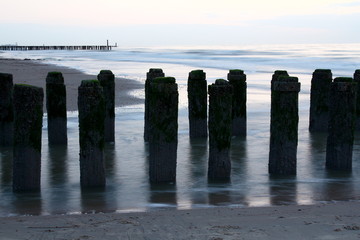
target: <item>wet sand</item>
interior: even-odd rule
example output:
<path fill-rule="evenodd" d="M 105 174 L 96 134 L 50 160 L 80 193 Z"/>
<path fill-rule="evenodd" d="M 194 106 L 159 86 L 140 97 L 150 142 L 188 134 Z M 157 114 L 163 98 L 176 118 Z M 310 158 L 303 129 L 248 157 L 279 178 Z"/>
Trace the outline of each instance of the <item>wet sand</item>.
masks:
<path fill-rule="evenodd" d="M 45 93 L 46 77 L 48 72 L 55 71 L 62 72 L 67 92 L 67 110 L 72 111 L 77 110 L 77 105 L 78 87 L 81 83 L 82 80 L 94 79 L 98 76 L 88 75 L 75 69 L 57 66 L 48 64 L 44 64 L 39 61 L 31 60 L 17 60 L 0 58 L 0 73 L 9 73 L 13 75 L 13 80 L 14 84 L 19 83 L 24 84 L 28 84 L 44 88 Z M 134 80 L 122 78 L 116 78 L 115 82 L 116 90 L 115 89 L 116 95 L 115 103 L 118 107 L 137 104 L 142 104 L 145 100 L 134 97 L 128 91 L 144 88 L 144 85 Z M 99 69 L 99 71 L 103 69 Z"/>

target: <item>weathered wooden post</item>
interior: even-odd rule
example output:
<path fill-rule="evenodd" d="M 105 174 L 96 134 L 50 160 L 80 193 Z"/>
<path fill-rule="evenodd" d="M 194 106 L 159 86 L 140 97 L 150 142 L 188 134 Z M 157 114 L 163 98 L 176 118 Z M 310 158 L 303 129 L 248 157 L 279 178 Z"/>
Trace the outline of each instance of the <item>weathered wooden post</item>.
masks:
<path fill-rule="evenodd" d="M 79 127 L 80 139 L 80 175 L 81 187 L 102 187 L 106 184 L 104 160 L 103 152 L 104 148 L 104 130 L 105 106 L 102 87 L 100 85 L 99 81 L 95 80 L 83 80 L 78 90 Z"/>
<path fill-rule="evenodd" d="M 276 70 L 272 76 L 271 85 L 271 90 L 273 90 L 273 88 L 274 82 L 276 82 L 280 80 L 278 79 L 282 76 L 289 76 L 289 75 L 286 70 Z"/>
<path fill-rule="evenodd" d="M 360 69 L 357 69 L 354 73 L 353 78 L 354 76 L 354 80 L 357 84 L 357 88 L 356 105 L 356 126 L 355 128 L 358 132 L 360 129 Z"/>
<path fill-rule="evenodd" d="M 64 80 L 63 76 L 61 72 L 49 72 L 46 78 L 46 102 L 48 121 L 48 140 L 49 144 L 58 144 L 67 145 L 67 123 L 66 100 L 66 88 L 64 84 Z"/>
<path fill-rule="evenodd" d="M 5 73 L 0 73 L 0 146 L 11 146 L 13 143 L 13 123 L 14 119 L 13 112 L 13 75 Z"/>
<path fill-rule="evenodd" d="M 269 169 L 269 174 L 282 175 L 296 175 L 298 134 L 298 123 L 299 119 L 298 114 L 298 94 L 300 90 L 300 84 L 297 77 L 291 77 L 282 75 L 274 83 L 273 81 L 271 99 L 271 112 L 270 135 Z"/>
<path fill-rule="evenodd" d="M 165 76 L 162 69 L 156 68 L 151 68 L 147 74 L 147 77 L 145 83 L 145 103 L 144 122 L 144 138 L 145 142 L 149 141 L 149 127 L 150 129 L 149 122 L 149 92 L 150 84 L 153 80 L 154 79 L 158 77 L 163 77 Z"/>
<path fill-rule="evenodd" d="M 14 134 L 13 177 L 13 191 L 40 191 L 41 155 L 42 122 L 43 112 L 43 107 L 44 93 L 42 88 L 26 85 L 14 84 Z"/>
<path fill-rule="evenodd" d="M 175 82 L 175 78 L 171 77 L 162 77 L 153 79 L 150 85 L 148 100 L 149 108 L 149 122 L 150 126 L 149 133 L 149 171 L 150 181 L 154 183 L 165 182 L 176 182 L 176 176 L 177 152 L 178 130 L 178 92 L 177 85 Z"/>
<path fill-rule="evenodd" d="M 105 104 L 105 142 L 114 142 L 115 140 L 115 77 L 113 73 L 109 70 L 101 70 L 97 77 L 100 83 L 100 84 L 103 88 Z"/>
<path fill-rule="evenodd" d="M 246 136 L 247 128 L 247 115 L 246 111 L 247 111 L 246 107 L 247 97 L 247 89 L 246 76 L 243 70 L 235 69 L 229 71 L 227 78 L 229 82 L 233 87 L 233 91 L 232 114 L 232 136 Z"/>
<path fill-rule="evenodd" d="M 328 123 L 329 101 L 330 85 L 332 81 L 332 73 L 330 69 L 316 69 L 313 74 L 311 82 L 310 107 L 309 130 L 311 132 L 326 132 L 328 129 Z"/>
<path fill-rule="evenodd" d="M 329 126 L 327 142 L 326 157 L 326 168 L 334 170 L 340 170 L 351 171 L 352 167 L 352 156 L 354 137 L 356 106 L 356 84 L 352 78 L 346 78 L 343 77 L 339 78 L 335 78 L 333 83 L 331 83 L 330 93 L 329 114 Z"/>
<path fill-rule="evenodd" d="M 188 100 L 189 122 L 189 132 L 190 138 L 199 138 L 201 137 L 206 138 L 208 134 L 207 131 L 207 88 L 206 73 L 201 70 L 194 70 L 189 73 L 187 89 L 188 93 Z"/>
<path fill-rule="evenodd" d="M 209 95 L 209 152 L 208 175 L 209 180 L 226 180 L 230 178 L 231 170 L 231 164 L 229 152 L 231 143 L 232 129 L 232 102 L 233 88 L 228 81 L 221 79 L 217 79 L 214 84 L 209 85 L 208 89 Z"/>

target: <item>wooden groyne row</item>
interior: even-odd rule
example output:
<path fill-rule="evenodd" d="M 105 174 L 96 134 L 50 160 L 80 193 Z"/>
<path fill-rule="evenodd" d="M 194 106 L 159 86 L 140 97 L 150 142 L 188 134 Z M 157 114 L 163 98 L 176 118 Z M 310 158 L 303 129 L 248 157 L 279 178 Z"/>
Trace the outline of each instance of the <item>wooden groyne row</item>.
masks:
<path fill-rule="evenodd" d="M 0 45 L 0 50 L 5 51 L 22 51 L 43 50 L 91 50 L 108 51 L 113 50 L 111 49 L 118 46 L 116 45 L 73 45 L 69 46 L 65 45 L 59 46 L 44 46 L 46 45 L 38 46 L 27 46 L 7 45 Z"/>
<path fill-rule="evenodd" d="M 217 79 L 212 85 L 207 85 L 205 72 L 198 70 L 191 71 L 188 78 L 189 120 L 189 138 L 209 138 L 208 180 L 230 180 L 231 166 L 230 149 L 232 136 L 246 136 L 246 76 L 242 70 L 229 70 L 228 79 Z M 13 85 L 11 74 L 0 74 L 0 145 L 14 145 L 13 174 L 13 191 L 40 190 L 42 108 L 44 95 L 42 88 L 20 84 Z M 352 153 L 356 121 L 360 121 L 360 109 L 356 109 L 360 96 L 360 70 L 356 70 L 353 78 L 332 78 L 331 70 L 319 69 L 313 73 L 311 88 L 310 119 L 309 132 L 326 131 L 328 135 L 325 165 L 328 170 L 352 171 Z M 106 183 L 104 163 L 104 142 L 114 142 L 115 127 L 114 96 L 114 74 L 109 70 L 102 70 L 99 74 L 97 80 L 83 80 L 78 89 L 80 162 L 80 179 L 81 187 L 104 187 Z M 178 88 L 175 77 L 165 77 L 162 69 L 150 69 L 145 84 L 145 95 L 144 140 L 149 144 L 149 180 L 153 183 L 176 181 L 178 130 Z M 270 142 L 268 172 L 271 175 L 296 175 L 298 135 L 298 99 L 301 85 L 297 77 L 289 76 L 286 70 L 274 71 L 271 82 L 271 105 Z M 62 73 L 50 72 L 46 80 L 46 103 L 48 114 L 48 126 L 49 144 L 67 144 L 66 121 L 66 92 Z"/>

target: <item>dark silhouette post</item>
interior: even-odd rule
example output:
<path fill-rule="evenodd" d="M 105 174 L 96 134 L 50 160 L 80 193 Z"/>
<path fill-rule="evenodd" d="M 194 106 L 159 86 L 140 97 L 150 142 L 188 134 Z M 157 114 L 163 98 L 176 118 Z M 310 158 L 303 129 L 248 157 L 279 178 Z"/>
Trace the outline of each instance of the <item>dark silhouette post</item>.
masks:
<path fill-rule="evenodd" d="M 14 130 L 13 181 L 13 191 L 40 191 L 41 155 L 42 122 L 43 112 L 43 107 L 44 93 L 42 88 L 26 85 L 14 84 Z"/>
<path fill-rule="evenodd" d="M 0 146 L 11 146 L 13 143 L 13 123 L 14 119 L 13 112 L 13 75 L 5 73 L 0 73 Z"/>
<path fill-rule="evenodd" d="M 115 140 L 115 77 L 113 73 L 109 70 L 101 70 L 97 77 L 100 83 L 100 84 L 103 88 L 105 104 L 105 142 L 114 142 Z"/>
<path fill-rule="evenodd" d="M 356 95 L 357 93 L 356 100 L 356 125 L 355 129 L 358 130 L 360 130 L 360 69 L 357 69 L 354 73 L 354 80 L 357 84 L 357 88 Z"/>
<path fill-rule="evenodd" d="M 352 156 L 354 137 L 356 106 L 356 84 L 352 78 L 345 78 L 335 78 L 333 83 L 331 83 L 330 94 L 329 125 L 326 154 L 326 168 L 333 170 L 340 170 L 351 171 L 352 167 Z"/>
<path fill-rule="evenodd" d="M 149 127 L 150 129 L 149 122 L 149 92 L 150 84 L 152 81 L 154 79 L 158 77 L 163 77 L 165 76 L 162 69 L 156 68 L 151 68 L 147 74 L 147 77 L 145 83 L 145 103 L 144 122 L 144 141 L 147 142 L 149 141 Z"/>
<path fill-rule="evenodd" d="M 309 131 L 312 132 L 326 132 L 328 129 L 329 101 L 330 85 L 332 81 L 332 74 L 331 70 L 327 69 L 316 69 L 313 74 L 311 82 L 310 108 Z"/>
<path fill-rule="evenodd" d="M 149 134 L 149 171 L 150 181 L 154 183 L 165 182 L 176 182 L 176 176 L 177 153 L 178 133 L 178 90 L 177 85 L 175 82 L 175 78 L 169 77 L 160 77 L 152 80 L 148 97 L 149 111 L 150 116 L 149 121 L 150 125 Z"/>
<path fill-rule="evenodd" d="M 207 88 L 206 73 L 201 70 L 194 70 L 189 73 L 187 92 L 188 90 L 188 100 L 189 122 L 189 132 L 190 138 L 199 138 L 201 137 L 206 138 L 208 134 L 207 131 Z"/>
<path fill-rule="evenodd" d="M 61 72 L 49 72 L 46 78 L 46 102 L 48 121 L 48 140 L 49 144 L 58 144 L 67 145 L 67 123 L 66 100 L 66 88 L 64 84 L 64 79 Z"/>
<path fill-rule="evenodd" d="M 297 77 L 291 77 L 284 75 L 273 81 L 271 99 L 271 112 L 270 135 L 269 169 L 269 174 L 282 175 L 296 175 L 298 132 L 298 123 L 299 119 L 298 112 L 298 94 L 300 90 L 300 84 Z"/>
<path fill-rule="evenodd" d="M 102 87 L 100 85 L 99 81 L 95 80 L 83 80 L 78 90 L 79 127 L 80 141 L 80 175 L 81 187 L 104 187 L 106 183 L 104 160 L 104 130 L 105 106 Z"/>
<path fill-rule="evenodd" d="M 246 107 L 247 97 L 247 89 L 246 76 L 243 70 L 234 69 L 236 70 L 230 70 L 228 74 L 227 78 L 229 82 L 233 87 L 233 91 L 232 114 L 232 136 L 246 136 L 247 128 L 247 111 Z"/>
<path fill-rule="evenodd" d="M 232 102 L 233 88 L 228 81 L 221 79 L 217 79 L 214 84 L 210 85 L 208 89 L 209 95 L 209 152 L 208 175 L 209 180 L 225 180 L 230 179 L 231 167 L 231 163 L 229 153 L 231 143 L 232 129 Z"/>

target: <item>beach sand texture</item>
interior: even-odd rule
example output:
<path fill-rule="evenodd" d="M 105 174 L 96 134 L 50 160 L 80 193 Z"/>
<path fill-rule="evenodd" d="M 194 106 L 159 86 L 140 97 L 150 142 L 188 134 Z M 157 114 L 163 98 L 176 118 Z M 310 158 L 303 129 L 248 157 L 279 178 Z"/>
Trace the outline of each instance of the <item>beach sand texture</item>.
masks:
<path fill-rule="evenodd" d="M 289 206 L 244 208 L 213 208 L 190 210 L 167 210 L 150 212 L 128 213 L 118 213 L 71 215 L 32 216 L 0 217 L 0 239 L 151 239 L 207 239 L 211 240 L 234 239 L 360 239 L 360 202 L 339 202 L 308 206 L 293 205 Z M 77 89 L 82 79 L 95 79 L 97 77 L 86 75 L 79 71 L 72 69 L 38 63 L 33 61 L 0 59 L 0 72 L 13 74 L 14 83 L 24 83 L 44 87 L 46 75 L 50 71 L 59 71 L 63 73 L 67 90 L 68 110 L 77 110 Z M 134 89 L 140 89 L 144 86 L 136 81 L 125 79 L 117 79 L 116 92 L 117 92 L 116 105 L 121 106 L 143 103 L 143 100 L 129 95 L 128 91 Z"/>

